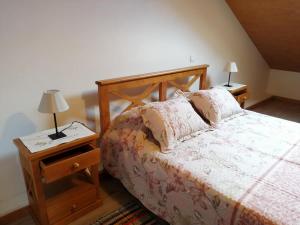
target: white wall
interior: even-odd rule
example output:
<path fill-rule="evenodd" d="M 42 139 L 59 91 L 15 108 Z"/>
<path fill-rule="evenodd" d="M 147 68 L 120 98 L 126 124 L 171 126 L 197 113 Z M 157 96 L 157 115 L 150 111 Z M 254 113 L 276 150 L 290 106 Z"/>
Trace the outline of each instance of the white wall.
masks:
<path fill-rule="evenodd" d="M 147 1 L 135 0 L 53 0 L 49 1 L 31 0 L 0 0 L 0 101 L 1 105 L 0 128 L 0 216 L 27 204 L 24 184 L 16 149 L 12 143 L 13 138 L 29 134 L 52 126 L 52 117 L 38 113 L 36 109 L 43 90 L 54 88 L 61 89 L 69 102 L 71 109 L 58 115 L 59 124 L 63 124 L 76 119 L 87 123 L 93 129 L 99 129 L 98 110 L 95 80 L 182 67 L 190 65 L 189 56 L 193 58 L 192 64 L 210 64 L 208 74 L 211 85 L 226 81 L 228 75 L 222 71 L 226 62 L 233 60 L 237 62 L 240 72 L 233 75 L 232 79 L 249 85 L 252 99 L 247 103 L 252 104 L 267 97 L 265 90 L 269 68 L 229 8 L 223 0 L 152 0 Z"/>
<path fill-rule="evenodd" d="M 268 85 L 267 90 L 268 93 L 272 95 L 279 96 L 292 99 L 299 100 L 300 100 L 300 74 L 299 72 L 295 72 L 271 69 L 270 72 Z"/>

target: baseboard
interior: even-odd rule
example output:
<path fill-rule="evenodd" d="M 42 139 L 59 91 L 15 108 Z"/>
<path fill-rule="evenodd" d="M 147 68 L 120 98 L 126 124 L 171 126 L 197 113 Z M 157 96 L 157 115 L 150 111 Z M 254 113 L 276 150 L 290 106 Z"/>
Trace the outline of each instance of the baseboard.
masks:
<path fill-rule="evenodd" d="M 24 206 L 26 207 L 23 207 L 8 214 L 0 217 L 0 223 L 1 225 L 4 224 L 2 225 L 8 224 L 14 222 L 19 219 L 24 217 L 30 213 L 30 207 L 28 206 Z"/>
<path fill-rule="evenodd" d="M 300 104 L 300 100 L 292 99 L 284 97 L 276 96 L 272 96 L 270 97 L 269 97 L 257 103 L 246 108 L 246 109 L 250 110 L 263 105 L 269 101 L 274 99 L 277 100 L 291 103 L 296 104 Z"/>
<path fill-rule="evenodd" d="M 250 106 L 245 109 L 250 110 L 263 105 L 267 102 L 272 99 L 274 99 L 274 96 L 271 96 L 265 99 Z"/>
<path fill-rule="evenodd" d="M 284 97 L 277 96 L 273 96 L 274 99 L 278 99 L 278 100 L 292 103 L 296 104 L 300 104 L 300 100 L 292 99 Z"/>

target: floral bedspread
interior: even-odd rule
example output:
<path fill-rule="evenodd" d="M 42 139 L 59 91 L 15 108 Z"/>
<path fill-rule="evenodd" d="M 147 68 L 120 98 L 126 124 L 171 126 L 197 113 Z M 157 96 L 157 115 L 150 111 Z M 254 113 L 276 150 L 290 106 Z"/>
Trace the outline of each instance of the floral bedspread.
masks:
<path fill-rule="evenodd" d="M 216 127 L 197 133 L 185 138 L 174 150 L 167 153 L 160 152 L 159 147 L 149 131 L 143 124 L 140 116 L 137 110 L 131 110 L 116 119 L 111 127 L 102 140 L 102 145 L 104 166 L 110 174 L 121 180 L 125 187 L 149 209 L 167 221 L 171 224 L 232 225 L 277 225 L 281 224 L 300 225 L 300 124 L 256 113 L 247 111 L 229 118 Z"/>

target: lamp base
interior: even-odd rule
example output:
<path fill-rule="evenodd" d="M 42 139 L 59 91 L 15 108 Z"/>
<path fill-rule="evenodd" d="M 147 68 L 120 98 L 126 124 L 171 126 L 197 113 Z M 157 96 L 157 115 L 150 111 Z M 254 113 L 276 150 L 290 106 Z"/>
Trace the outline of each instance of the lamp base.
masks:
<path fill-rule="evenodd" d="M 66 135 L 62 132 L 57 132 L 59 133 L 55 133 L 47 136 L 52 140 L 60 139 L 61 138 L 66 137 Z"/>
<path fill-rule="evenodd" d="M 228 84 L 230 85 L 227 84 L 224 84 L 225 87 L 232 87 L 232 85 Z"/>

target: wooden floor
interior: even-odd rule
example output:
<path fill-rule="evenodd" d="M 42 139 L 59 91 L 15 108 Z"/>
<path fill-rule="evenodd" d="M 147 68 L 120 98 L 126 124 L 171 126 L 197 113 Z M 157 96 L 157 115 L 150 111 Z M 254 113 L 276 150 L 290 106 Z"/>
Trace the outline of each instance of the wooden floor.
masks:
<path fill-rule="evenodd" d="M 100 179 L 100 190 L 101 196 L 103 200 L 103 205 L 95 210 L 84 216 L 71 224 L 74 225 L 87 225 L 94 221 L 99 217 L 108 213 L 131 201 L 136 201 L 125 189 L 118 181 L 108 176 L 103 175 Z M 261 113 L 285 119 L 297 122 L 300 122 L 300 104 L 279 100 L 281 99 L 271 99 L 256 107 L 251 110 Z M 24 217 L 14 222 L 8 225 L 34 225 L 33 220 L 29 214 Z"/>
<path fill-rule="evenodd" d="M 270 98 L 272 99 L 268 100 L 259 106 L 252 109 L 254 111 L 272 116 L 277 117 L 288 120 L 293 121 L 300 123 L 300 103 L 295 101 L 296 102 L 291 101 L 283 100 L 279 98 Z"/>

